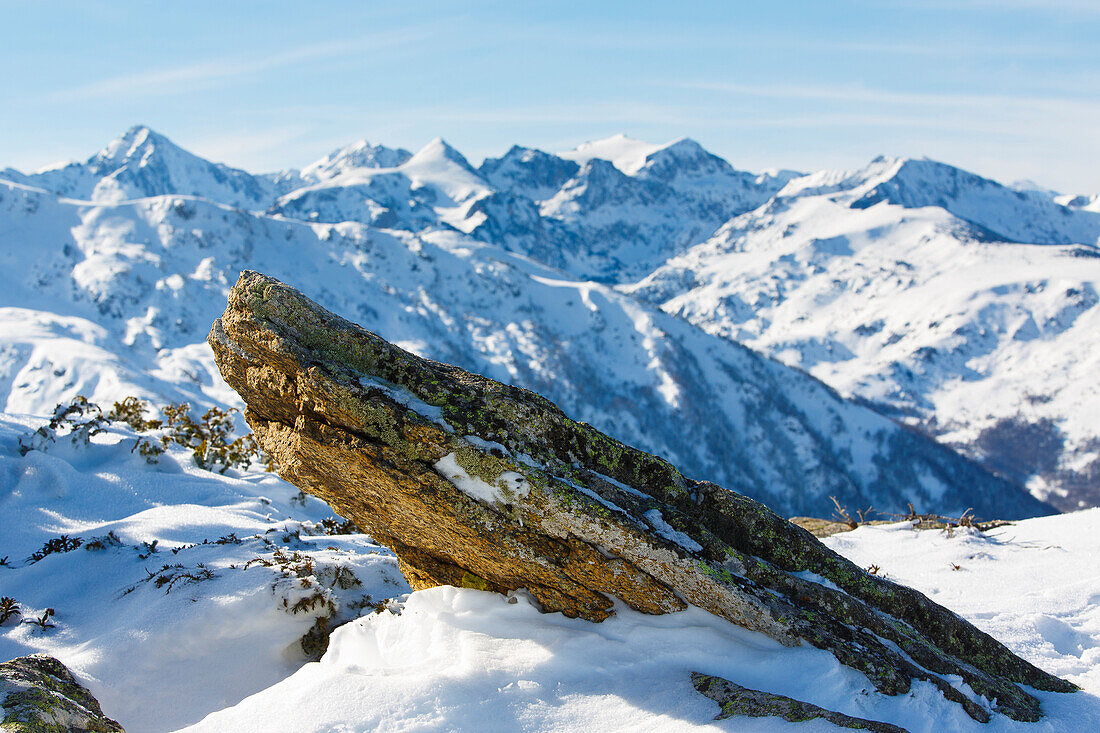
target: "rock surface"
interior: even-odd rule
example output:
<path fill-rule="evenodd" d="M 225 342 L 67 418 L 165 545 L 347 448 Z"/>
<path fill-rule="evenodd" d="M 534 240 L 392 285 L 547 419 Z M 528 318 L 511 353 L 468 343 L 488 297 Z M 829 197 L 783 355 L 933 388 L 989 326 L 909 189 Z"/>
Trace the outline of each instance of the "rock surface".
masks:
<path fill-rule="evenodd" d="M 802 722 L 818 718 L 826 720 L 838 726 L 852 729 L 873 731 L 877 733 L 908 733 L 904 728 L 891 724 L 854 717 L 780 695 L 746 688 L 719 677 L 696 672 L 692 674 L 692 683 L 700 693 L 720 704 L 722 710 L 714 720 L 720 720 L 735 716 L 758 717 L 778 717 L 790 722 Z"/>
<path fill-rule="evenodd" d="M 0 663 L 0 730 L 22 733 L 120 733 L 124 730 L 119 724 L 104 715 L 97 700 L 80 684 L 60 661 L 47 655 L 35 654 Z"/>
<path fill-rule="evenodd" d="M 246 401 L 246 418 L 285 479 L 323 499 L 396 552 L 409 583 L 417 589 L 443 584 L 503 592 L 524 588 L 548 611 L 600 622 L 613 612 L 612 596 L 643 612 L 658 614 L 682 610 L 688 602 L 788 645 L 810 643 L 865 674 L 876 690 L 889 695 L 907 693 L 913 680 L 927 680 L 976 720 L 986 721 L 991 709 L 1018 720 L 1035 721 L 1042 715 L 1037 700 L 1018 685 L 1068 693 L 1076 687 L 1021 660 L 997 641 L 915 591 L 868 574 L 759 503 L 711 483 L 687 479 L 668 462 L 612 440 L 587 424 L 575 422 L 539 395 L 413 355 L 329 312 L 275 279 L 246 270 L 231 291 L 226 312 L 214 324 L 208 340 L 224 378 Z M 944 678 L 958 675 L 984 701 L 971 700 Z"/>

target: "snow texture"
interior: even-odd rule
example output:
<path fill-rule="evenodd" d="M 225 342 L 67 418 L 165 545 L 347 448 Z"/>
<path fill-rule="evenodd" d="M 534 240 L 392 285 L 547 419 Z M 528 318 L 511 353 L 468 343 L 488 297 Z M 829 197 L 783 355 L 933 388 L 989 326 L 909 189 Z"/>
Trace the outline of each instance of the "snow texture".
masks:
<path fill-rule="evenodd" d="M 517 472 L 507 471 L 503 472 L 491 483 L 476 476 L 470 476 L 458 462 L 456 454 L 452 452 L 437 461 L 433 466 L 439 474 L 446 478 L 460 490 L 472 497 L 487 503 L 509 504 L 527 495 L 531 488 L 525 477 Z"/>

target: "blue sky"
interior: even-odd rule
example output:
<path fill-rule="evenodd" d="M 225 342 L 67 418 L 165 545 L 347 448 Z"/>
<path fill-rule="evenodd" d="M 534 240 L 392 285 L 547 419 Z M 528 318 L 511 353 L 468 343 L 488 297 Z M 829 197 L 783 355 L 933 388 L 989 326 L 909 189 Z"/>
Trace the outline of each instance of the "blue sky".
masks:
<path fill-rule="evenodd" d="M 1025 177 L 1066 192 L 1100 192 L 1100 0 L 845 0 L 761 3 L 717 2 L 399 2 L 138 2 L 0 0 L 0 165 L 29 170 L 64 159 L 85 158 L 133 124 L 145 123 L 200 155 L 258 172 L 305 164 L 356 139 L 415 149 L 439 134 L 477 162 L 516 143 L 555 151 L 620 132 L 655 143 L 690 136 L 742 169 L 858 167 L 877 154 L 929 156 L 1007 181 Z"/>

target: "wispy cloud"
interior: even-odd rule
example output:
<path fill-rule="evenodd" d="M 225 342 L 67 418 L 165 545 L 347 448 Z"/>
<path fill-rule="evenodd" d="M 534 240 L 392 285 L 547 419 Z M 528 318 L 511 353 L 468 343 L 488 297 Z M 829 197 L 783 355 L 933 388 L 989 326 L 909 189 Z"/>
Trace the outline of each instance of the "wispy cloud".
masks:
<path fill-rule="evenodd" d="M 348 39 L 311 44 L 260 58 L 225 58 L 112 77 L 51 93 L 47 97 L 47 101 L 63 103 L 106 97 L 165 95 L 222 84 L 263 72 L 332 58 L 359 55 L 424 41 L 436 33 L 429 26 Z"/>
<path fill-rule="evenodd" d="M 811 85 L 755 84 L 701 81 L 697 82 L 668 82 L 659 85 L 678 88 L 784 100 L 807 100 L 926 107 L 979 108 L 987 109 L 991 106 L 1025 108 L 1073 107 L 1083 111 L 1100 112 L 1100 103 L 1094 99 L 1065 95 L 1020 95 L 969 93 L 916 92 L 872 88 L 860 85 Z"/>
<path fill-rule="evenodd" d="M 233 165 L 255 168 L 255 162 L 267 160 L 273 153 L 280 152 L 308 137 L 311 130 L 308 125 L 293 124 L 266 129 L 253 128 L 237 133 L 225 133 L 197 139 L 187 145 L 193 152 L 207 159 L 219 162 L 231 160 Z"/>
<path fill-rule="evenodd" d="M 1035 10 L 1047 13 L 1058 11 L 1090 15 L 1100 14 L 1100 4 L 1092 0 L 909 0 L 901 3 L 914 7 L 961 10 L 981 10 L 986 11 L 993 9 L 1004 11 L 1013 10 Z"/>

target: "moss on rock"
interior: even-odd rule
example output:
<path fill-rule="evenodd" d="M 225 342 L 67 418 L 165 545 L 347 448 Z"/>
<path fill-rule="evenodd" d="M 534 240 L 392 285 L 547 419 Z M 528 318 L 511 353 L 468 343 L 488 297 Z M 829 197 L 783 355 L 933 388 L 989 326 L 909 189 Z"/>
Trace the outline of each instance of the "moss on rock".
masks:
<path fill-rule="evenodd" d="M 60 661 L 47 655 L 36 654 L 0 663 L 0 729 L 20 733 L 65 733 L 69 731 L 80 733 L 112 733 L 124 731 L 120 725 L 104 715 L 97 700 L 80 684 Z"/>
<path fill-rule="evenodd" d="M 246 417 L 284 478 L 325 500 L 395 551 L 414 589 L 444 584 L 503 592 L 526 587 L 545 609 L 599 622 L 613 611 L 612 595 L 646 613 L 669 613 L 692 603 L 734 623 L 766 633 L 786 645 L 814 644 L 860 672 L 883 694 L 906 693 L 913 679 L 927 680 L 975 719 L 988 720 L 988 711 L 956 690 L 945 677 L 957 674 L 994 709 L 1017 720 L 1038 720 L 1039 702 L 1018 685 L 1068 692 L 1076 687 L 1033 666 L 972 625 L 913 590 L 866 573 L 760 503 L 709 482 L 691 480 L 666 461 L 616 441 L 587 424 L 570 420 L 555 404 L 532 392 L 413 355 L 323 309 L 294 289 L 259 273 L 243 272 L 208 340 L 224 378 L 247 402 Z M 462 469 L 492 486 L 506 470 L 522 475 L 537 490 L 489 501 L 468 496 L 433 467 L 451 452 Z M 673 532 L 655 529 L 648 517 L 657 509 Z M 805 570 L 829 582 L 807 580 Z"/>
<path fill-rule="evenodd" d="M 844 728 L 872 731 L 876 733 L 907 733 L 905 729 L 892 724 L 850 716 L 777 694 L 746 688 L 720 677 L 694 672 L 692 676 L 693 685 L 702 694 L 718 703 L 721 710 L 714 720 L 721 720 L 735 716 L 756 717 L 777 717 L 790 722 L 803 722 L 815 719 L 822 719 Z"/>

